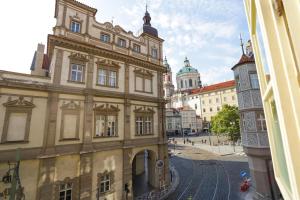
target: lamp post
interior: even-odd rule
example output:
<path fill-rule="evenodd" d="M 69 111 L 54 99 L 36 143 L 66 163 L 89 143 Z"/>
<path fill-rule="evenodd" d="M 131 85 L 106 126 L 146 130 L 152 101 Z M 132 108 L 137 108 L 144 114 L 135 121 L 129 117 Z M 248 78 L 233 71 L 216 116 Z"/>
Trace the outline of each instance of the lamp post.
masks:
<path fill-rule="evenodd" d="M 233 134 L 232 129 L 233 131 L 233 127 L 231 127 L 235 125 L 235 122 L 233 121 L 231 121 L 230 124 L 231 125 L 230 130 L 230 134 Z M 232 136 L 233 142 L 233 150 L 235 153 L 235 142 L 233 137 Z"/>

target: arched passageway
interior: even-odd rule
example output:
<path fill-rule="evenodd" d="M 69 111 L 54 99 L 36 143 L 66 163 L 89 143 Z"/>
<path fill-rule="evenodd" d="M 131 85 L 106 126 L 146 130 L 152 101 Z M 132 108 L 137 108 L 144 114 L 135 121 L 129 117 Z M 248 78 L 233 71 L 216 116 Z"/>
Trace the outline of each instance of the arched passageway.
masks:
<path fill-rule="evenodd" d="M 132 164 L 132 182 L 133 196 L 136 197 L 151 191 L 152 190 L 158 187 L 157 182 L 155 167 L 157 158 L 156 153 L 150 150 L 143 150 L 139 152 L 138 152 L 133 159 Z"/>

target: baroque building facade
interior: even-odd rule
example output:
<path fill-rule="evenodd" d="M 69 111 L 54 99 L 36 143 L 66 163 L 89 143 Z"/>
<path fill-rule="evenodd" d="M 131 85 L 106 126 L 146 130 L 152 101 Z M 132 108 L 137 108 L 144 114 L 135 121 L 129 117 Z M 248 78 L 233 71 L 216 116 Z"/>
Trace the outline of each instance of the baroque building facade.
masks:
<path fill-rule="evenodd" d="M 259 84 L 254 57 L 251 46 L 251 41 L 249 40 L 246 47 L 246 54 L 243 48 L 243 53 L 238 63 L 233 68 L 237 91 L 240 119 L 240 126 L 243 148 L 248 157 L 250 171 L 255 191 L 254 199 L 280 199 L 277 185 L 275 180 L 268 139 L 266 122 L 262 104 L 262 101 L 260 93 Z"/>
<path fill-rule="evenodd" d="M 15 162 L 16 148 L 20 149 L 20 163 L 19 174 L 24 194 L 27 199 L 41 199 L 45 200 L 66 199 L 134 199 L 135 176 L 147 170 L 149 184 L 157 188 L 169 184 L 169 171 L 167 145 L 165 134 L 164 116 L 165 104 L 163 93 L 163 73 L 167 70 L 163 65 L 162 47 L 164 41 L 158 37 L 158 31 L 150 25 L 151 17 L 147 10 L 144 17 L 143 33 L 138 36 L 124 30 L 119 25 L 114 26 L 108 22 L 102 23 L 95 21 L 96 9 L 73 0 L 56 0 L 55 11 L 56 24 L 53 30 L 53 34 L 48 35 L 47 51 L 44 55 L 44 46 L 40 44 L 34 56 L 31 68 L 31 75 L 0 70 L 0 172 L 3 177 L 8 171 L 7 161 Z M 8 186 L 4 183 L 0 183 L 0 192 L 4 191 Z M 139 168 L 146 162 L 148 170 Z"/>
<path fill-rule="evenodd" d="M 300 2 L 296 0 L 284 1 L 286 0 L 267 0 L 263 1 L 255 0 L 244 0 L 244 3 L 248 25 L 254 52 L 264 111 L 265 115 L 272 158 L 276 180 L 284 199 L 289 200 L 300 199 L 300 158 L 299 154 L 300 136 L 300 94 L 299 90 L 300 86 L 300 39 L 299 34 L 300 26 L 299 22 L 300 18 Z"/>

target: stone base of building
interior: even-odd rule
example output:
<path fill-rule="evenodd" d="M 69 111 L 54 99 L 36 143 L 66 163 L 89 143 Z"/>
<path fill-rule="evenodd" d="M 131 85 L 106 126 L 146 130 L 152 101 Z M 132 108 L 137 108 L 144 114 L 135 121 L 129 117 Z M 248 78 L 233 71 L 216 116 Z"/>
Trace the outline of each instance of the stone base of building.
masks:
<path fill-rule="evenodd" d="M 253 199 L 258 200 L 272 200 L 272 199 L 276 200 L 280 198 L 280 192 L 276 183 L 273 168 L 271 157 L 270 149 L 268 148 L 259 148 L 245 147 L 244 145 L 244 150 L 248 157 L 249 166 L 252 184 L 255 189 L 255 193 L 253 197 Z"/>

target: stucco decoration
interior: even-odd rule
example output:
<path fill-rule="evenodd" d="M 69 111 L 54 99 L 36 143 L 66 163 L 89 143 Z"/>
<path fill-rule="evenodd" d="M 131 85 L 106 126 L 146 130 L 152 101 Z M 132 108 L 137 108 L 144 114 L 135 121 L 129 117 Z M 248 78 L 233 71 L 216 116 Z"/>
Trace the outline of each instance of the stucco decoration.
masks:
<path fill-rule="evenodd" d="M 19 98 L 15 100 L 11 100 L 11 97 L 9 97 L 7 102 L 3 104 L 6 107 L 12 107 L 27 108 L 33 108 L 36 106 L 32 103 L 32 99 L 31 97 L 31 102 L 30 102 L 26 100 L 25 100 L 23 96 L 19 96 Z"/>
<path fill-rule="evenodd" d="M 241 67 L 239 76 L 240 78 L 240 88 L 241 90 L 245 90 L 250 88 L 250 84 L 249 79 L 248 70 L 243 68 L 242 69 Z"/>
<path fill-rule="evenodd" d="M 244 112 L 245 126 L 246 131 L 256 131 L 255 113 L 256 112 L 246 112 L 245 114 Z"/>
<path fill-rule="evenodd" d="M 262 101 L 261 97 L 260 92 L 259 90 L 254 90 L 250 93 L 252 93 L 253 103 L 255 107 L 262 107 Z"/>
<path fill-rule="evenodd" d="M 259 138 L 259 142 L 260 146 L 266 147 L 270 147 L 269 146 L 268 136 L 267 133 L 260 133 L 262 134 L 258 134 Z"/>
<path fill-rule="evenodd" d="M 80 102 L 75 102 L 72 100 L 68 102 L 63 101 L 63 103 L 61 107 L 61 109 L 76 110 L 80 109 Z"/>
<path fill-rule="evenodd" d="M 255 133 L 251 134 L 253 133 L 248 133 L 247 136 L 247 142 L 248 146 L 258 146 L 258 141 L 257 134 Z"/>
<path fill-rule="evenodd" d="M 113 113 L 118 112 L 121 110 L 117 107 L 119 106 L 110 105 L 108 104 L 104 104 L 97 106 L 97 104 L 95 104 L 94 109 L 94 111 L 97 111 L 99 113 Z"/>
<path fill-rule="evenodd" d="M 244 104 L 244 108 L 251 108 L 252 106 L 252 101 L 250 93 L 250 91 L 246 91 L 242 93 L 243 97 Z"/>

